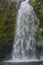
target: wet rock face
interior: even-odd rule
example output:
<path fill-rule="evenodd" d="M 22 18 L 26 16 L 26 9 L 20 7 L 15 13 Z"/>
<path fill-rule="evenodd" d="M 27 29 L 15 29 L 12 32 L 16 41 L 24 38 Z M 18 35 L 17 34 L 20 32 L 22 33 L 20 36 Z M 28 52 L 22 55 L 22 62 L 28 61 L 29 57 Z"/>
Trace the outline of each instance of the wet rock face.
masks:
<path fill-rule="evenodd" d="M 9 56 L 11 56 L 12 46 L 13 40 L 12 43 L 10 39 L 10 41 L 3 39 L 2 44 L 0 46 L 0 60 L 12 58 Z"/>
<path fill-rule="evenodd" d="M 18 2 L 17 3 L 24 1 L 26 0 L 14 0 Z"/>
<path fill-rule="evenodd" d="M 18 10 L 20 7 L 21 2 L 26 1 L 24 0 L 15 0 L 17 3 L 18 4 L 16 5 Z"/>

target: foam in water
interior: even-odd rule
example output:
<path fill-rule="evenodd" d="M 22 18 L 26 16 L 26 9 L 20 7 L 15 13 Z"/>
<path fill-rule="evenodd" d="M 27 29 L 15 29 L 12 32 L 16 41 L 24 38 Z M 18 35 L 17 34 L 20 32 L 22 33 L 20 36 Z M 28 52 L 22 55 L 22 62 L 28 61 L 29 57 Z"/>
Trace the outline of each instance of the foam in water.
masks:
<path fill-rule="evenodd" d="M 19 59 L 17 60 L 21 59 L 25 60 L 25 59 L 29 60 L 30 58 L 33 59 L 31 58 L 36 58 L 36 50 L 37 52 L 36 47 L 37 43 L 36 42 L 35 36 L 38 28 L 39 22 L 39 21 L 35 14 L 33 10 L 33 7 L 28 4 L 28 0 L 27 0 L 23 2 L 22 2 L 19 10 L 18 11 L 17 20 L 16 27 L 16 31 L 14 41 L 13 49 L 12 56 L 12 60 Z"/>

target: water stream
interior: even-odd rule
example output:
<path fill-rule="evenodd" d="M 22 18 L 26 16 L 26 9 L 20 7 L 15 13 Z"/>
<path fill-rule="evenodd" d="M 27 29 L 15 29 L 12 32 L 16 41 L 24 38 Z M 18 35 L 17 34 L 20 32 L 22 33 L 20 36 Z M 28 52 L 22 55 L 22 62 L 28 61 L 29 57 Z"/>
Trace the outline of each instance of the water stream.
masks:
<path fill-rule="evenodd" d="M 36 53 L 37 51 L 36 47 L 37 43 L 35 36 L 37 32 L 39 25 L 39 21 L 35 14 L 35 13 L 32 6 L 30 5 L 28 0 L 27 0 L 23 2 L 22 1 L 19 11 L 18 9 L 17 19 L 16 28 L 15 32 L 16 30 L 15 35 L 14 42 L 12 56 L 13 61 L 14 60 L 18 59 L 19 60 L 25 60 L 28 59 L 26 60 L 33 59 L 34 59 L 38 57 Z"/>

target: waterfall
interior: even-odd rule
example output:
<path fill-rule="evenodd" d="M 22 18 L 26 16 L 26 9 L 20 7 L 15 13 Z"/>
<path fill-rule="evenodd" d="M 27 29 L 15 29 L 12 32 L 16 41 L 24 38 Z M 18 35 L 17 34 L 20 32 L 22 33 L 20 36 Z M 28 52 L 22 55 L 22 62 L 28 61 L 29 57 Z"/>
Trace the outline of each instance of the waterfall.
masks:
<path fill-rule="evenodd" d="M 35 13 L 32 6 L 28 3 L 28 0 L 27 0 L 23 2 L 22 1 L 19 11 L 18 9 L 17 20 L 16 24 L 16 28 L 15 32 L 16 30 L 15 35 L 14 42 L 12 56 L 13 61 L 15 59 L 19 59 L 17 60 L 22 59 L 30 59 L 34 58 L 35 60 L 36 56 L 36 50 L 37 52 L 36 48 L 37 42 L 35 36 L 37 32 L 39 25 L 39 21 L 35 14 Z"/>

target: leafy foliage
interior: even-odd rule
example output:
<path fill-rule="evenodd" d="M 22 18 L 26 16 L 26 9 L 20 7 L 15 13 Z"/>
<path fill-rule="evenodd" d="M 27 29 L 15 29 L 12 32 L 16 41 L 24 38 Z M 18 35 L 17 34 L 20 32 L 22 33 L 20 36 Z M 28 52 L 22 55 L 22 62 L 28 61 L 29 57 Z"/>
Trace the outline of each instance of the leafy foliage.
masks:
<path fill-rule="evenodd" d="M 34 10 L 36 14 L 39 19 L 40 23 L 38 31 L 36 34 L 36 39 L 38 43 L 37 44 L 36 48 L 38 52 L 39 57 L 40 59 L 40 55 L 42 51 L 43 53 L 42 49 L 43 51 L 43 42 L 42 44 L 43 40 L 43 0 L 36 0 L 37 2 L 33 5 L 34 9 Z"/>
<path fill-rule="evenodd" d="M 11 50 L 13 42 L 14 37 L 14 33 L 16 22 L 16 11 L 17 13 L 16 5 L 13 4 L 15 3 L 11 3 L 10 7 L 9 8 L 8 1 L 9 0 L 0 0 L 0 58 L 2 58 L 6 57 L 6 54 Z M 10 50 L 9 51 L 9 49 L 10 49 Z"/>
<path fill-rule="evenodd" d="M 40 13 L 43 11 L 41 10 L 43 6 L 41 1 L 40 1 L 38 2 L 33 6 L 34 8 L 34 10 L 36 14 L 40 21 L 40 23 L 39 28 L 43 28 L 43 14 L 42 16 L 43 13 Z M 41 31 L 41 35 L 43 38 L 43 31 Z M 39 30 L 39 32 L 40 32 L 40 31 Z"/>

